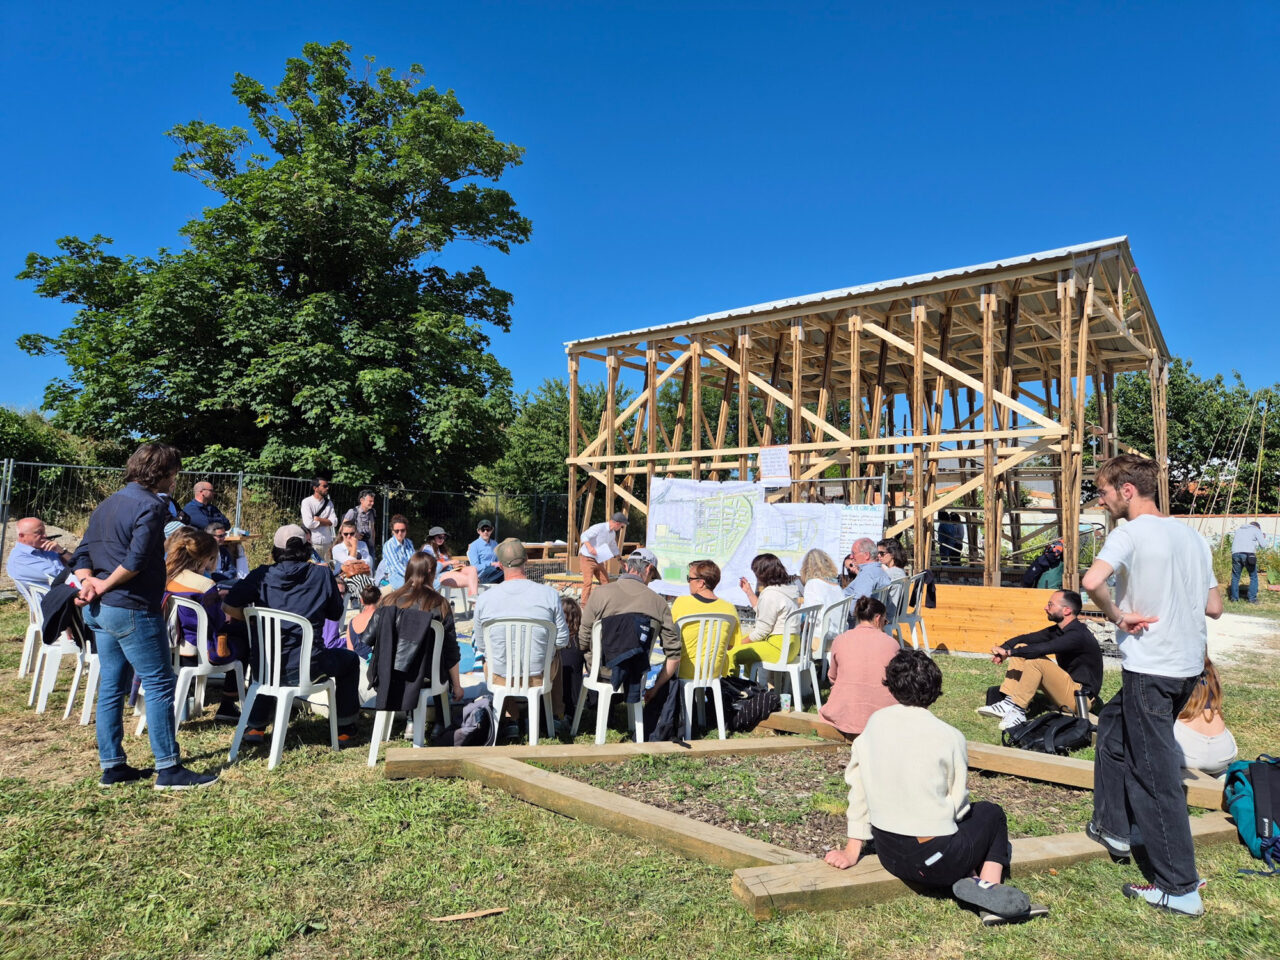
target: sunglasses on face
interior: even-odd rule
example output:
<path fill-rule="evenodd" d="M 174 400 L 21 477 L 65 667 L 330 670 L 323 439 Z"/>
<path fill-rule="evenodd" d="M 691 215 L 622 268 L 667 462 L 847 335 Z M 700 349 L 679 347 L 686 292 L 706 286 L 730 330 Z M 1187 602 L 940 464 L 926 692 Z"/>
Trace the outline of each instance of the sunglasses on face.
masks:
<path fill-rule="evenodd" d="M 348 531 L 344 531 L 341 535 L 345 538 L 357 536 L 355 532 Z"/>
<path fill-rule="evenodd" d="M 403 534 L 407 533 L 407 528 L 393 528 L 393 534 Z"/>
<path fill-rule="evenodd" d="M 889 556 L 890 554 L 886 551 L 877 551 L 877 556 Z"/>

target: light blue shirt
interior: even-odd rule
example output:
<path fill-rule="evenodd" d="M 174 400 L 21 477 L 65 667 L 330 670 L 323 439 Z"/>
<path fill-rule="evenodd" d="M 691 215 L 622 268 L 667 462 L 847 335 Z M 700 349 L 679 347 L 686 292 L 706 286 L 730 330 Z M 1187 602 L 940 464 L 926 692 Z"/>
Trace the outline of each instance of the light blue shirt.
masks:
<path fill-rule="evenodd" d="M 475 632 L 474 645 L 477 654 L 484 654 L 494 675 L 507 677 L 506 648 L 503 631 L 497 631 L 492 644 L 486 645 L 484 625 L 499 618 L 513 617 L 546 620 L 555 624 L 554 644 L 556 648 L 566 648 L 569 642 L 569 633 L 558 593 L 552 587 L 525 579 L 507 579 L 480 594 L 476 602 L 474 620 L 478 627 Z M 548 640 L 543 630 L 534 631 L 533 648 L 530 659 L 535 674 L 540 673 Z"/>
<path fill-rule="evenodd" d="M 487 542 L 481 537 L 477 537 L 468 547 L 468 559 L 472 566 L 480 573 L 490 568 L 492 563 L 497 562 L 496 550 L 492 538 Z"/>
<path fill-rule="evenodd" d="M 1251 524 L 1247 524 L 1236 531 L 1233 536 L 1231 553 L 1256 553 L 1258 549 L 1266 547 L 1266 537 L 1260 529 Z"/>
<path fill-rule="evenodd" d="M 19 542 L 15 544 L 7 562 L 6 572 L 11 579 L 43 585 L 47 583 L 48 578 L 60 575 L 66 566 L 61 560 L 58 551 L 41 551 L 27 544 Z"/>
<path fill-rule="evenodd" d="M 415 551 L 414 543 L 407 536 L 402 544 L 393 536 L 383 546 L 382 560 L 375 572 L 375 579 L 380 582 L 384 580 L 392 587 L 397 589 L 404 585 L 405 572 L 408 561 Z"/>
<path fill-rule="evenodd" d="M 871 595 L 875 591 L 890 584 L 890 580 L 882 565 L 875 561 L 871 561 L 861 565 L 858 574 L 845 588 L 843 592 L 845 596 L 850 596 L 856 599 Z"/>

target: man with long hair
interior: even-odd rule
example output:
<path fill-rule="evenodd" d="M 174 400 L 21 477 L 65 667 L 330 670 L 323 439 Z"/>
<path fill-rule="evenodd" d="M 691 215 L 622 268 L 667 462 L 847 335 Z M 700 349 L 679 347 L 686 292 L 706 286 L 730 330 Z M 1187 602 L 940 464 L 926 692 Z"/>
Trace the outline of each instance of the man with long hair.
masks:
<path fill-rule="evenodd" d="M 200 774 L 183 767 L 175 732 L 174 703 L 176 676 L 172 668 L 168 631 L 161 611 L 166 579 L 163 530 L 169 513 L 160 493 L 171 494 L 181 465 L 179 451 L 165 443 L 144 443 L 128 458 L 124 489 L 106 499 L 94 512 L 71 565 L 81 586 L 78 602 L 84 606 L 83 621 L 94 632 L 100 669 L 96 727 L 102 787 L 144 780 L 151 772 L 130 767 L 123 747 L 123 700 L 135 673 L 144 687 L 147 728 L 157 770 L 156 790 L 174 790 L 208 786 L 217 780 L 217 774 Z"/>

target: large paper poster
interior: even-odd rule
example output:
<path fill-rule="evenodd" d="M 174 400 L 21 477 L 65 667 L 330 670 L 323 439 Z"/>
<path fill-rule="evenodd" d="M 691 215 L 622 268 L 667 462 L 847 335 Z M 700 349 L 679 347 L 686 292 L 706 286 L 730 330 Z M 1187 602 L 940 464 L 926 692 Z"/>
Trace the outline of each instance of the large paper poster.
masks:
<path fill-rule="evenodd" d="M 877 505 L 801 504 L 767 504 L 763 484 L 744 482 L 722 482 L 656 478 L 650 494 L 646 545 L 658 555 L 663 583 L 658 588 L 665 594 L 687 593 L 686 572 L 689 561 L 711 558 L 721 566 L 722 580 L 715 593 L 728 601 L 745 606 L 747 598 L 738 585 L 742 576 L 754 583 L 749 564 L 758 553 L 775 552 L 790 571 L 797 574 L 805 552 L 816 547 L 827 552 L 838 564 L 857 537 L 881 538 L 883 527 L 883 506 Z"/>

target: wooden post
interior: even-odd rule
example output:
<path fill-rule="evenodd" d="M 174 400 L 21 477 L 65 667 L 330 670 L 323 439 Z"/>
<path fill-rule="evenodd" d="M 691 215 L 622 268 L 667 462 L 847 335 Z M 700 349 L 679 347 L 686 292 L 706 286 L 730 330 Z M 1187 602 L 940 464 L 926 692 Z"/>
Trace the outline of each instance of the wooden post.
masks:
<path fill-rule="evenodd" d="M 723 374 L 721 397 L 718 414 L 714 446 L 717 451 L 724 448 L 727 436 L 731 395 L 735 388 L 735 374 L 732 370 L 724 369 Z M 739 344 L 735 344 L 728 349 L 730 357 L 741 366 L 743 359 L 743 353 Z M 723 479 L 720 469 L 715 471 L 714 479 L 719 480 Z M 720 459 L 718 453 L 716 459 Z"/>
<path fill-rule="evenodd" d="M 862 318 L 860 313 L 854 311 L 848 321 L 851 342 L 850 351 L 850 418 L 849 435 L 856 441 L 861 439 L 863 416 L 862 381 L 860 361 L 861 351 Z M 851 483 L 847 498 L 849 502 L 862 502 L 862 484 L 856 481 L 861 476 L 860 447 L 851 447 L 848 474 L 855 482 Z"/>
<path fill-rule="evenodd" d="M 611 456 L 615 452 L 616 446 L 613 434 L 614 430 L 613 425 L 617 416 L 617 392 L 619 368 L 619 359 L 616 349 L 610 348 L 606 355 L 607 377 L 606 416 L 604 428 L 609 433 L 605 448 Z M 605 514 L 607 519 L 615 509 L 615 464 L 611 459 L 606 466 Z"/>
<path fill-rule="evenodd" d="M 748 375 L 750 368 L 751 338 L 748 326 L 739 327 L 738 340 L 738 360 L 743 375 L 738 380 L 739 397 L 738 404 L 738 444 L 741 449 L 749 446 L 748 425 L 751 418 L 750 405 L 750 383 Z M 749 457 L 744 453 L 739 455 L 739 481 L 749 481 Z"/>
<path fill-rule="evenodd" d="M 768 394 L 765 401 L 764 420 L 764 434 L 761 446 L 768 446 L 773 444 L 774 429 L 775 399 L 772 394 Z M 772 362 L 769 382 L 771 386 L 777 387 L 781 371 L 783 335 L 780 330 L 775 336 L 775 348 Z"/>
<path fill-rule="evenodd" d="M 1072 322 L 1075 314 L 1076 280 L 1074 271 L 1062 271 L 1058 282 L 1059 328 L 1059 345 L 1060 357 L 1058 382 L 1059 422 L 1066 431 L 1061 439 L 1059 447 L 1060 476 L 1059 511 L 1059 533 L 1064 545 L 1064 586 L 1067 574 L 1072 568 L 1073 558 L 1078 558 L 1078 548 L 1072 551 L 1070 544 L 1072 539 L 1078 540 L 1070 513 L 1072 499 L 1078 497 L 1073 488 L 1074 474 L 1072 417 L 1073 413 L 1072 381 L 1073 375 L 1072 353 L 1073 349 Z"/>
<path fill-rule="evenodd" d="M 1161 511 L 1168 512 L 1170 507 L 1168 483 L 1167 418 L 1165 385 L 1167 381 L 1167 367 L 1159 357 L 1153 357 L 1148 365 L 1155 450 L 1155 458 L 1159 468 L 1158 487 L 1158 504 Z M 1229 500 L 1226 508 L 1230 510 Z"/>
<path fill-rule="evenodd" d="M 676 424 L 673 430 L 671 452 L 678 452 L 684 449 L 682 445 L 690 392 L 690 382 L 693 359 L 691 355 L 690 362 L 686 363 L 681 379 L 681 394 L 677 408 Z M 665 470 L 668 476 L 676 472 L 678 457 L 667 461 Z"/>
<path fill-rule="evenodd" d="M 701 380 L 702 364 L 702 338 L 695 334 L 691 338 L 690 379 L 690 401 L 692 417 L 691 450 L 702 450 L 704 437 Z M 692 460 L 691 478 L 695 480 L 702 480 L 702 459 L 695 456 Z"/>
<path fill-rule="evenodd" d="M 925 460 L 923 443 L 919 438 L 925 435 L 924 356 L 925 325 L 927 310 L 923 298 L 912 298 L 913 341 L 914 351 L 912 375 L 912 413 L 914 441 L 912 445 L 913 454 L 912 461 L 914 497 L 914 570 L 921 571 L 928 567 L 929 557 L 927 551 L 926 523 L 924 512 L 927 501 L 924 471 Z"/>
<path fill-rule="evenodd" d="M 803 405 L 803 346 L 804 334 L 803 319 L 798 317 L 791 321 L 790 334 L 792 354 L 791 373 L 792 400 L 789 418 L 789 443 L 794 444 L 804 443 L 803 418 L 801 412 Z M 792 452 L 789 459 L 789 468 L 793 478 L 797 475 L 800 458 L 800 454 Z M 790 498 L 792 502 L 800 502 L 801 486 L 793 481 L 790 487 Z"/>
<path fill-rule="evenodd" d="M 995 526 L 997 512 L 994 508 L 996 499 L 995 466 L 997 444 L 994 439 L 985 439 L 983 466 L 984 473 L 983 490 L 985 522 L 984 541 L 984 586 L 1000 586 L 1000 530 Z M 983 322 L 983 356 L 982 360 L 983 406 L 983 431 L 989 433 L 994 429 L 995 404 L 993 394 L 995 387 L 995 371 L 994 340 L 996 296 L 992 285 L 983 285 L 980 299 Z"/>
<path fill-rule="evenodd" d="M 657 348 L 652 341 L 646 344 L 646 383 L 648 415 L 646 426 L 646 453 L 657 453 L 656 430 L 659 413 L 656 381 L 657 375 Z M 645 503 L 651 502 L 656 461 L 649 459 L 645 464 L 646 480 Z"/>
<path fill-rule="evenodd" d="M 569 457 L 574 458 L 578 455 L 579 419 L 579 395 L 578 384 L 580 357 L 571 353 L 568 360 L 569 370 Z M 578 534 L 577 499 L 578 495 L 577 484 L 578 467 L 572 464 L 568 467 L 568 514 L 566 559 L 569 572 L 573 571 L 572 561 L 577 554 Z"/>

